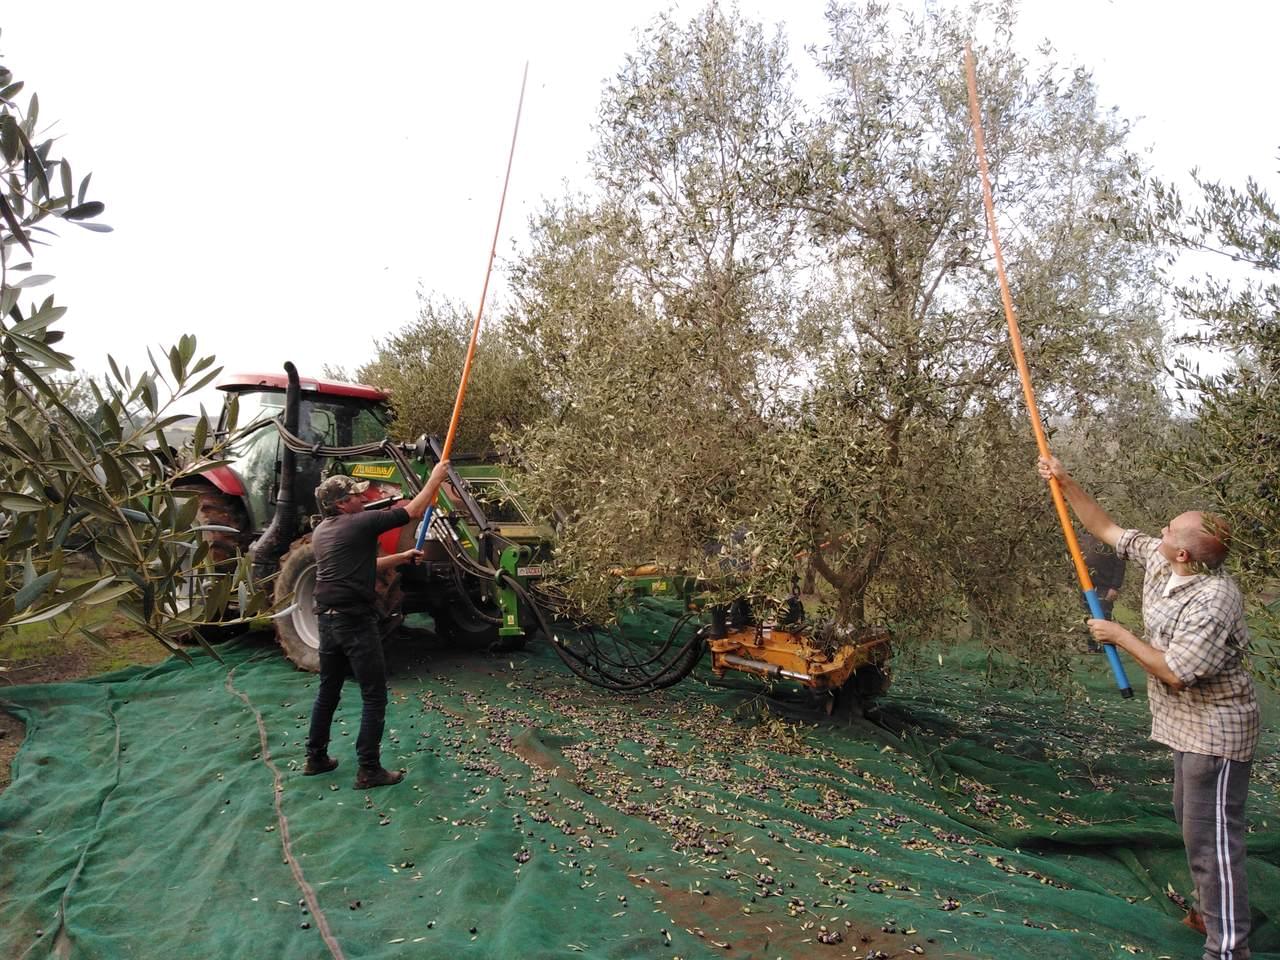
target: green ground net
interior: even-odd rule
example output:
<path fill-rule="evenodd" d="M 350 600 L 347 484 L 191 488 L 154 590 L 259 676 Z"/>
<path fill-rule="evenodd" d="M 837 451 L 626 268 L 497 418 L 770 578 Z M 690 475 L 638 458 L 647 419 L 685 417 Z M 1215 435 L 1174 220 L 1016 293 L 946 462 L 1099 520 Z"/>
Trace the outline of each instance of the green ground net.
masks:
<path fill-rule="evenodd" d="M 297 672 L 263 641 L 224 646 L 224 661 L 170 662 L 75 683 L 10 689 L 4 705 L 27 722 L 27 738 L 0 804 L 0 957 L 345 957 L 610 958 L 979 957 L 986 958 L 1199 957 L 1201 938 L 1178 923 L 1182 913 L 1165 892 L 1188 893 L 1189 879 L 1170 809 L 1169 755 L 1146 741 L 1147 715 L 1139 676 L 1136 700 L 1120 701 L 1101 657 L 1079 657 L 1086 696 L 1067 709 L 1058 697 L 1009 692 L 984 683 L 981 655 L 948 654 L 943 664 L 898 666 L 894 688 L 869 719 L 847 714 L 825 719 L 800 691 L 765 693 L 751 678 L 718 685 L 702 671 L 669 691 L 633 699 L 597 690 L 572 677 L 545 644 L 497 658 L 444 650 L 423 633 L 396 649 L 385 763 L 408 768 L 406 784 L 365 794 L 351 789 L 360 697 L 349 683 L 335 728 L 336 773 L 303 779 L 299 764 L 316 677 Z M 1253 781 L 1249 846 L 1255 956 L 1280 957 L 1280 843 L 1275 724 L 1268 722 Z M 669 616 L 655 606 L 629 624 L 632 631 L 665 635 Z M 287 837 L 296 871 L 282 853 Z"/>

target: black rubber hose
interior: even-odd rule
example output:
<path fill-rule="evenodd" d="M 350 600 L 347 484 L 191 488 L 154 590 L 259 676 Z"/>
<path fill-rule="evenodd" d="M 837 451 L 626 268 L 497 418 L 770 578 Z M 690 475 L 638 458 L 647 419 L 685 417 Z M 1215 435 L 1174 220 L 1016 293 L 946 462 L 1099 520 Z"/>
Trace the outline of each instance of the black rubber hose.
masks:
<path fill-rule="evenodd" d="M 689 638 L 679 652 L 665 667 L 654 674 L 636 679 L 615 675 L 602 667 L 599 657 L 590 658 L 563 644 L 552 629 L 543 611 L 526 588 L 503 570 L 499 575 L 518 596 L 528 604 L 543 631 L 552 641 L 553 648 L 573 673 L 591 684 L 618 692 L 642 693 L 671 686 L 688 676 L 695 667 L 703 652 L 704 630 L 700 629 Z M 688 621 L 687 615 L 674 625 L 666 645 L 672 646 L 677 633 Z"/>
<path fill-rule="evenodd" d="M 504 570 L 487 567 L 474 559 L 455 542 L 446 521 L 438 516 L 431 525 L 442 524 L 441 535 L 436 537 L 454 567 L 460 590 L 474 610 L 484 619 L 492 620 L 472 604 L 461 581 L 463 574 L 507 585 L 527 607 L 558 655 L 574 674 L 591 684 L 617 692 L 640 693 L 666 688 L 687 677 L 702 656 L 706 628 L 695 631 L 663 667 L 650 675 L 635 676 L 659 660 L 675 646 L 680 632 L 693 616 L 687 613 L 678 618 L 658 652 L 643 661 L 633 656 L 623 660 L 605 656 L 593 628 L 585 625 L 592 638 L 592 657 L 575 650 L 560 640 L 547 617 L 543 604 L 532 589 Z M 610 633 L 609 639 L 617 646 L 617 642 Z"/>

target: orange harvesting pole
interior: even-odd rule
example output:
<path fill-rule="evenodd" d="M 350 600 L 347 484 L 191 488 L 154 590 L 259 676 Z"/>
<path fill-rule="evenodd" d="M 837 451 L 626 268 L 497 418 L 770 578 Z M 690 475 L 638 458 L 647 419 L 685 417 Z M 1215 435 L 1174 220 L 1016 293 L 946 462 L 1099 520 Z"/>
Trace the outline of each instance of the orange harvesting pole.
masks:
<path fill-rule="evenodd" d="M 495 228 L 481 293 L 462 370 L 458 391 L 442 451 L 441 460 L 447 460 L 450 455 L 460 419 L 474 357 L 499 237 L 514 155 L 527 80 L 528 66 L 527 61 L 524 70 L 506 170 Z M 416 548 L 421 549 L 426 537 L 435 507 L 434 501 L 428 509 L 417 535 Z"/>
<path fill-rule="evenodd" d="M 977 90 L 975 62 L 971 44 L 966 44 L 965 68 L 971 119 L 988 226 L 993 246 L 998 280 L 1013 354 L 1030 420 L 1040 455 L 1047 458 L 1050 451 L 1041 420 L 1023 347 L 1006 273 L 995 214 Z M 1070 520 L 1067 503 L 1056 478 L 1050 476 L 1049 485 L 1054 504 L 1085 600 L 1095 619 L 1106 619 L 1095 590 Z M 1122 697 L 1133 697 L 1133 691 L 1114 645 L 1105 644 L 1104 648 Z"/>

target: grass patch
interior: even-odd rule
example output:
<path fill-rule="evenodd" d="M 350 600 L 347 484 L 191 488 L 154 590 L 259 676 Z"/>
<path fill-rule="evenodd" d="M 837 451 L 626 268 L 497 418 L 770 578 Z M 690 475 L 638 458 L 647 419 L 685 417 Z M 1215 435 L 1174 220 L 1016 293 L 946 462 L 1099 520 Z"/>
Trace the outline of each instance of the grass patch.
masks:
<path fill-rule="evenodd" d="M 0 636 L 0 660 L 25 661 L 67 652 L 73 647 L 88 645 L 88 641 L 79 633 L 79 628 L 90 629 L 101 627 L 115 618 L 114 604 L 104 604 L 99 606 L 88 606 L 73 610 L 66 615 L 51 620 L 5 628 Z"/>
<path fill-rule="evenodd" d="M 130 665 L 155 663 L 169 656 L 165 648 L 117 611 L 114 602 L 95 605 L 79 605 L 67 613 L 52 620 L 3 628 L 0 632 L 0 674 L 14 683 L 43 682 L 70 679 L 116 670 Z M 94 644 L 82 634 L 81 629 L 91 631 L 102 639 L 102 645 Z M 71 586 L 90 578 L 68 579 L 67 585 Z"/>

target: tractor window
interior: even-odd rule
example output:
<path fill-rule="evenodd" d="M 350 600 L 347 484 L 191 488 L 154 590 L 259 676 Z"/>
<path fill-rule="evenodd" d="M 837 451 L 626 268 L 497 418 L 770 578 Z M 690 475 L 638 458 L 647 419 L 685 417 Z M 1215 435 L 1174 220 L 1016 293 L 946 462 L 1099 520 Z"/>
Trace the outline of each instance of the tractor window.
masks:
<path fill-rule="evenodd" d="M 301 418 L 300 433 L 302 439 L 313 442 L 320 442 L 330 445 L 338 444 L 333 411 L 311 404 L 304 404 L 303 407 L 307 414 L 306 418 Z"/>
<path fill-rule="evenodd" d="M 388 437 L 388 424 L 383 407 L 357 402 L 348 403 L 328 401 L 322 403 L 306 399 L 302 406 L 301 417 L 304 433 L 309 429 L 306 439 L 336 446 L 351 446 L 380 442 Z"/>
<path fill-rule="evenodd" d="M 284 403 L 284 393 L 268 393 L 252 391 L 238 393 L 237 401 L 238 411 L 236 423 L 237 433 L 244 432 L 245 428 L 257 423 L 274 419 L 282 414 Z M 218 427 L 220 431 L 226 431 L 226 412 L 225 407 Z"/>
<path fill-rule="evenodd" d="M 245 487 L 245 501 L 253 529 L 260 530 L 269 522 L 273 508 L 277 466 L 280 456 L 280 442 L 278 432 L 269 423 L 281 415 L 283 408 L 283 394 L 254 393 L 250 392 L 239 395 L 238 438 L 230 449 L 230 458 Z M 258 425 L 256 429 L 245 430 L 252 425 Z"/>
<path fill-rule="evenodd" d="M 250 456 L 252 451 L 269 447 L 274 451 L 277 437 L 274 428 L 262 425 L 281 416 L 283 409 L 283 395 L 249 392 L 239 394 L 236 439 L 229 449 L 230 457 L 237 458 Z M 225 429 L 225 409 L 221 428 Z M 256 425 L 258 429 L 249 429 Z"/>
<path fill-rule="evenodd" d="M 389 419 L 385 408 L 365 406 L 355 409 L 351 427 L 351 443 L 355 445 L 381 441 L 388 436 L 389 428 Z"/>

